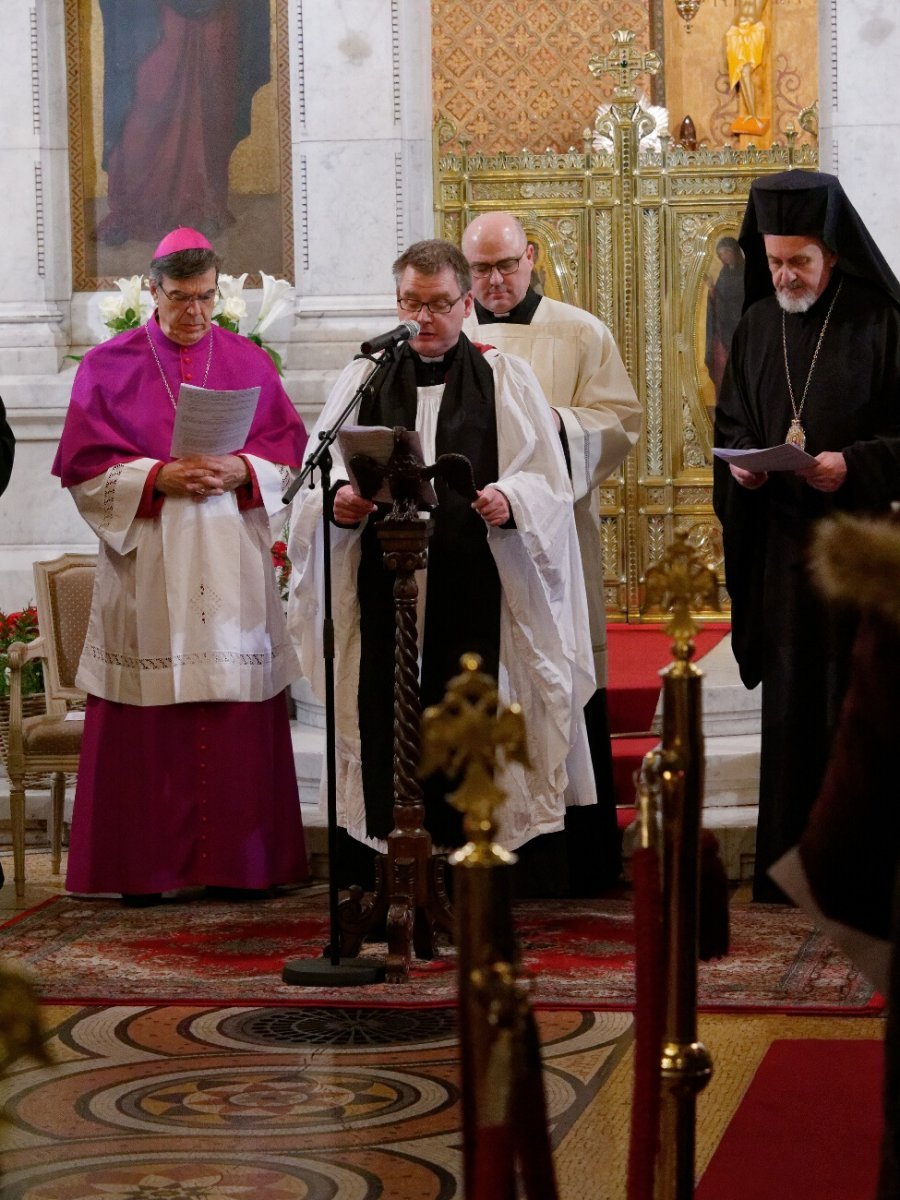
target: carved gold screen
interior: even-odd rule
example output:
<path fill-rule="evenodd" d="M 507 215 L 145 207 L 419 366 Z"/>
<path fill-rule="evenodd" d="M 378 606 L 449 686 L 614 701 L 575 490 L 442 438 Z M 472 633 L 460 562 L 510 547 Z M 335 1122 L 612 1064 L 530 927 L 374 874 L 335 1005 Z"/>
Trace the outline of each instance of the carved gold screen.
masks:
<path fill-rule="evenodd" d="M 711 506 L 711 417 L 715 388 L 706 363 L 707 300 L 722 265 L 716 251 L 723 237 L 736 237 L 752 179 L 760 174 L 816 165 L 816 145 L 791 135 L 786 143 L 763 150 L 703 149 L 689 151 L 641 141 L 653 133 L 654 121 L 636 107 L 634 91 L 624 85 L 585 137 L 583 149 L 563 153 L 480 154 L 444 120 L 435 124 L 436 232 L 459 244 L 465 224 L 478 213 L 494 210 L 515 211 L 538 248 L 537 269 L 544 292 L 594 312 L 612 329 L 645 413 L 643 434 L 621 470 L 603 485 L 600 496 L 607 610 L 611 620 L 659 619 L 644 604 L 643 576 L 681 529 L 723 580 L 721 534 Z M 723 586 L 720 601 L 728 608 Z"/>

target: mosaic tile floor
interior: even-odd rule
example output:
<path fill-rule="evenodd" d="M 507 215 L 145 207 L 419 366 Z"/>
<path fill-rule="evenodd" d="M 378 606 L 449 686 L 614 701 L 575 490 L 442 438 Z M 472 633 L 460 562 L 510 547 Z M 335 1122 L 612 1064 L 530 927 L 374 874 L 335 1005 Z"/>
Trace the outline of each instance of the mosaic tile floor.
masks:
<path fill-rule="evenodd" d="M 155 1006 L 83 1007 L 47 1006 L 43 1009 L 53 1067 L 21 1060 L 0 1083 L 2 1200 L 462 1200 L 459 1082 L 453 1014 L 447 1009 L 408 1010 Z M 624 1200 L 630 1113 L 632 1027 L 629 1013 L 564 1012 L 538 1014 L 556 1167 L 562 1200 Z M 772 1038 L 882 1038 L 882 1018 L 700 1016 L 699 1034 L 715 1061 L 712 1082 L 698 1100 L 697 1169 L 702 1173 Z M 62 879 L 50 877 L 46 853 L 28 852 L 27 906 L 61 890 Z M 0 891 L 0 909 L 15 910 L 11 884 Z"/>
<path fill-rule="evenodd" d="M 7 1120 L 2 1135 L 5 1200 L 235 1200 L 369 1200 L 388 1195 L 394 1200 L 437 1200 L 461 1195 L 459 1084 L 454 1019 L 452 1010 L 192 1009 L 173 1007 L 47 1010 L 54 1067 L 23 1066 L 0 1085 L 0 1098 Z M 547 1098 L 554 1143 L 559 1144 L 582 1114 L 631 1043 L 629 1014 L 568 1013 L 540 1014 Z"/>

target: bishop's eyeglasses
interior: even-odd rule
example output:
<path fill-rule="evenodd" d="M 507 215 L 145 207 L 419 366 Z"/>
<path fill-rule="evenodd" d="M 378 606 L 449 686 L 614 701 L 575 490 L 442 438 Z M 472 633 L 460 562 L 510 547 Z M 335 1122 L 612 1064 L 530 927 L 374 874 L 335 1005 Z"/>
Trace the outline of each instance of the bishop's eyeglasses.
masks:
<path fill-rule="evenodd" d="M 157 286 L 171 302 L 183 308 L 189 307 L 192 303 L 196 302 L 202 305 L 208 305 L 214 303 L 218 295 L 218 287 L 200 294 L 194 293 L 185 293 L 178 290 L 169 291 L 159 282 Z"/>

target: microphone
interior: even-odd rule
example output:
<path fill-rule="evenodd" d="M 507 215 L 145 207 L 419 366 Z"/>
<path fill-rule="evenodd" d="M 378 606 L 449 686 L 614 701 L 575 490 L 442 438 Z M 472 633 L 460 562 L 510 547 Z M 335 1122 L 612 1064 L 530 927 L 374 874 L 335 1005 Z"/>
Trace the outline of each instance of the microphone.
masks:
<path fill-rule="evenodd" d="M 388 332 L 384 333 L 362 343 L 360 349 L 362 354 L 368 355 L 380 350 L 394 347 L 409 339 L 416 337 L 420 331 L 420 324 L 413 320 L 407 320 Z"/>

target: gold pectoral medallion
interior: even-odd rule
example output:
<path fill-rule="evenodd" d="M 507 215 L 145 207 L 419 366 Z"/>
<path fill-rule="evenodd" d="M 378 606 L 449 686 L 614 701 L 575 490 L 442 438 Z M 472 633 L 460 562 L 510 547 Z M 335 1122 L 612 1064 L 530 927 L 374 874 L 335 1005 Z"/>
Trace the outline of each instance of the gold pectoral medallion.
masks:
<path fill-rule="evenodd" d="M 806 440 L 806 436 L 799 419 L 795 418 L 791 421 L 784 443 L 797 446 L 801 450 L 805 449 Z"/>

